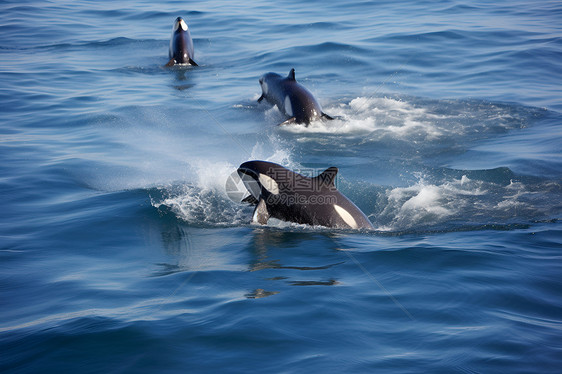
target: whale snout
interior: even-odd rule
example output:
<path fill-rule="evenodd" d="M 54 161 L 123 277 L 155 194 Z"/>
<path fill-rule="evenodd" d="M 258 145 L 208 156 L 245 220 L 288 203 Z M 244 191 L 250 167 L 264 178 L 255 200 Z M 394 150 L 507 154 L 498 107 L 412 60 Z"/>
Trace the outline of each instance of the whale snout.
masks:
<path fill-rule="evenodd" d="M 242 178 L 246 176 L 251 177 L 254 179 L 257 179 L 257 175 L 256 172 L 248 168 L 242 167 L 241 167 L 237 169 L 237 171 L 238 175 Z"/>
<path fill-rule="evenodd" d="M 178 31 L 180 28 L 184 31 L 187 31 L 188 28 L 186 23 L 182 17 L 177 17 L 174 23 L 173 29 L 174 31 Z"/>

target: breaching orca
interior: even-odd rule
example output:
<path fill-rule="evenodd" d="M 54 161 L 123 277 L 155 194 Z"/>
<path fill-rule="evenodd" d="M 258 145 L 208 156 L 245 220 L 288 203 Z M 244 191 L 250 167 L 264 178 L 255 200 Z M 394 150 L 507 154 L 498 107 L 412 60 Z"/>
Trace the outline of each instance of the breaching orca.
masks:
<path fill-rule="evenodd" d="M 174 21 L 172 34 L 170 42 L 169 53 L 169 61 L 165 66 L 182 65 L 191 65 L 198 66 L 193 59 L 194 55 L 194 48 L 192 39 L 187 25 L 182 17 L 177 17 L 175 21 Z"/>
<path fill-rule="evenodd" d="M 309 90 L 295 80 L 295 69 L 291 69 L 287 77 L 283 78 L 280 74 L 270 72 L 262 76 L 259 80 L 262 90 L 262 94 L 258 100 L 260 103 L 264 98 L 270 103 L 277 106 L 283 113 L 290 117 L 281 124 L 301 123 L 308 125 L 313 121 L 320 118 L 327 119 L 333 119 L 332 117 L 324 113 L 320 105 Z"/>
<path fill-rule="evenodd" d="M 338 228 L 367 229 L 373 229 L 372 224 L 361 210 L 346 197 L 338 191 L 335 185 L 335 181 L 338 170 L 336 167 L 330 167 L 319 175 L 311 178 L 294 172 L 280 165 L 270 162 L 254 160 L 241 164 L 237 171 L 250 195 L 242 201 L 257 204 L 253 216 L 252 223 L 266 224 L 270 217 L 301 224 L 316 225 Z"/>

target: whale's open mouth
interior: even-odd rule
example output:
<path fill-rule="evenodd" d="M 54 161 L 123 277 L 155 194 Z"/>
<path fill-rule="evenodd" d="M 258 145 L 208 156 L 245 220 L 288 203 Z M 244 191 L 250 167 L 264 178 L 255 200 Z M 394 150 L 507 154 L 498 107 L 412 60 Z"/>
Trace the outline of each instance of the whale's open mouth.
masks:
<path fill-rule="evenodd" d="M 250 194 L 257 200 L 259 200 L 261 195 L 261 187 L 258 174 L 254 171 L 250 169 L 246 168 L 238 168 L 237 170 L 238 174 L 244 185 Z"/>

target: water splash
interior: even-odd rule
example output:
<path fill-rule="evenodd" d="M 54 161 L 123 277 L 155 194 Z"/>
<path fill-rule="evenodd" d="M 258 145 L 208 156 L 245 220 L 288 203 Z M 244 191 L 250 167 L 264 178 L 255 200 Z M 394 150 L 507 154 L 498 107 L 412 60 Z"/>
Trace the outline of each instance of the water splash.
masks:
<path fill-rule="evenodd" d="M 552 203 L 544 196 L 534 192 L 549 189 L 551 193 L 561 195 L 562 186 L 555 183 L 511 181 L 508 185 L 470 178 L 464 175 L 460 179 L 446 180 L 440 183 L 429 183 L 422 175 L 416 184 L 406 187 L 387 188 L 381 195 L 378 202 L 380 211 L 375 215 L 376 227 L 382 231 L 400 231 L 414 229 L 435 229 L 444 226 L 450 229 L 480 225 L 514 223 L 526 223 L 549 216 L 560 210 L 560 206 Z"/>
<path fill-rule="evenodd" d="M 459 100 L 431 100 L 411 97 L 401 98 L 377 97 L 357 97 L 348 102 L 324 106 L 324 111 L 338 119 L 331 121 L 317 120 L 307 127 L 297 124 L 282 126 L 281 130 L 289 133 L 305 135 L 312 134 L 355 136 L 362 136 L 366 142 L 387 139 L 435 143 L 445 140 L 468 141 L 489 136 L 492 133 L 503 133 L 510 130 L 529 126 L 534 118 L 543 111 L 539 109 L 479 101 Z M 266 112 L 266 118 L 273 115 L 277 116 L 278 112 L 275 107 Z"/>

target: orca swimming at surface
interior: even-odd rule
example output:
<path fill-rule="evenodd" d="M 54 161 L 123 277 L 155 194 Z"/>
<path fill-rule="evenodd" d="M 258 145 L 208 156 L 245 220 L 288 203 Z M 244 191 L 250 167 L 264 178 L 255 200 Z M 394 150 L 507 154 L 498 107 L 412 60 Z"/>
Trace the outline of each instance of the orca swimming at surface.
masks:
<path fill-rule="evenodd" d="M 273 105 L 275 105 L 286 115 L 290 118 L 280 124 L 282 125 L 291 124 L 295 123 L 308 125 L 313 121 L 319 119 L 325 119 L 332 120 L 334 118 L 324 113 L 320 105 L 310 91 L 296 81 L 295 74 L 295 69 L 291 69 L 287 77 L 283 77 L 276 73 L 270 72 L 263 75 L 259 80 L 262 90 L 262 94 L 258 100 L 259 103 L 264 99 Z"/>
<path fill-rule="evenodd" d="M 242 163 L 237 171 L 250 195 L 242 201 L 257 205 L 251 222 L 265 225 L 271 217 L 285 221 L 304 224 L 346 229 L 373 229 L 373 225 L 360 209 L 336 188 L 335 181 L 338 171 L 337 167 L 330 167 L 316 177 L 310 178 L 294 172 L 280 165 L 270 162 L 255 160 Z"/>
<path fill-rule="evenodd" d="M 184 65 L 189 65 L 198 66 L 193 59 L 194 55 L 194 48 L 193 43 L 188 26 L 182 17 L 177 17 L 173 25 L 173 29 L 169 49 L 169 61 L 165 66 Z"/>

